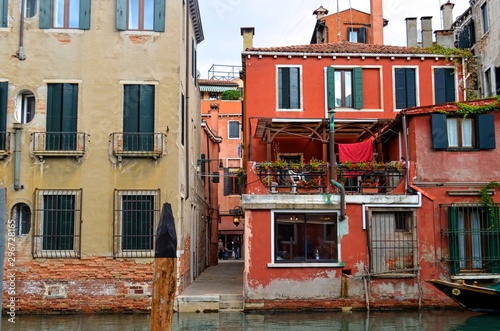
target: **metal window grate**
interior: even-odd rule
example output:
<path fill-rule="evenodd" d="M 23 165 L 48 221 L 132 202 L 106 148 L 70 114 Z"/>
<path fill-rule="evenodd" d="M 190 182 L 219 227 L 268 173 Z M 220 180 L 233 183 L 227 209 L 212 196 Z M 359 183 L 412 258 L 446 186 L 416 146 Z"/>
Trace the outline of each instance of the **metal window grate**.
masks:
<path fill-rule="evenodd" d="M 414 272 L 415 268 L 417 240 L 416 233 L 416 224 L 412 211 L 370 211 L 369 224 L 370 265 L 370 273 L 381 273 L 410 272 Z"/>
<path fill-rule="evenodd" d="M 33 233 L 32 254 L 34 258 L 77 258 L 81 257 L 81 223 L 82 189 L 74 190 L 43 190 L 35 189 L 35 209 Z"/>
<path fill-rule="evenodd" d="M 500 272 L 500 235 L 499 206 L 498 204 L 490 208 L 481 204 L 454 204 L 450 205 L 440 205 L 441 231 L 442 235 L 447 239 L 448 247 L 448 254 L 442 256 L 443 260 L 448 261 L 450 266 L 450 271 L 452 274 L 485 272 L 490 273 L 496 273 Z"/>
<path fill-rule="evenodd" d="M 159 220 L 159 202 L 160 190 L 115 190 L 114 201 L 114 218 L 113 235 L 114 257 L 154 257 L 154 253 L 156 233 Z"/>

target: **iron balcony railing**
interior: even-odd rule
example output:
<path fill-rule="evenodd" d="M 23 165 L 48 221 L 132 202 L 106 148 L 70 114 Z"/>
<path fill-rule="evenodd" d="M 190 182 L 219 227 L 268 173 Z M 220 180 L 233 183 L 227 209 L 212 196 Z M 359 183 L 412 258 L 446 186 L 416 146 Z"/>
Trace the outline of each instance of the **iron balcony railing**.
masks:
<path fill-rule="evenodd" d="M 10 152 L 11 145 L 10 147 L 11 134 L 10 132 L 0 131 L 0 157 L 4 156 L 9 155 L 11 151 Z"/>
<path fill-rule="evenodd" d="M 256 163 L 256 171 L 260 180 L 268 190 L 269 193 L 304 193 L 309 194 L 330 192 L 335 190 L 330 184 L 330 179 L 329 164 L 325 164 L 314 167 L 307 165 L 299 168 L 292 166 L 288 166 L 274 167 L 270 162 Z M 353 194 L 386 194 L 392 192 L 405 178 L 405 168 L 401 163 L 384 163 L 372 164 L 368 166 L 365 164 L 337 164 L 337 181 L 344 186 L 346 193 Z"/>
<path fill-rule="evenodd" d="M 134 133 L 116 132 L 112 134 L 112 138 L 113 154 L 119 157 L 160 157 L 164 155 L 166 150 L 166 135 L 162 133 Z"/>
<path fill-rule="evenodd" d="M 85 154 L 87 146 L 86 145 L 88 134 L 83 132 L 32 132 L 32 148 L 34 155 L 39 156 L 82 156 Z"/>

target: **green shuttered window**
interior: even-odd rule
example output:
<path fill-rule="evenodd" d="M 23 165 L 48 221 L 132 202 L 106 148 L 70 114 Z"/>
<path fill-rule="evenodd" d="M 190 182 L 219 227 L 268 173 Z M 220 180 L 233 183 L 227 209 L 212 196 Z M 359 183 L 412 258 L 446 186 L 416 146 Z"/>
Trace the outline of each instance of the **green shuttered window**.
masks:
<path fill-rule="evenodd" d="M 448 68 L 435 68 L 434 71 L 434 84 L 435 100 L 435 104 L 440 104 L 448 102 L 456 102 L 455 93 L 455 86 L 454 69 Z"/>
<path fill-rule="evenodd" d="M 301 75 L 299 67 L 282 67 L 278 69 L 278 109 L 301 109 L 301 89 L 300 85 Z"/>
<path fill-rule="evenodd" d="M 328 66 L 327 71 L 327 101 L 329 109 L 340 108 L 346 108 L 363 109 L 363 81 L 362 68 L 357 67 L 352 69 L 344 70 L 346 69 L 336 69 Z"/>
<path fill-rule="evenodd" d="M 7 133 L 6 132 L 7 110 L 8 83 L 9 82 L 0 82 L 0 150 L 5 150 Z"/>
<path fill-rule="evenodd" d="M 396 109 L 401 109 L 414 107 L 417 105 L 416 98 L 416 72 L 414 68 L 395 68 L 395 87 L 396 105 Z"/>
<path fill-rule="evenodd" d="M 125 151 L 152 151 L 154 147 L 154 111 L 155 105 L 154 101 L 155 95 L 155 85 L 133 85 L 124 85 L 124 102 L 123 125 L 123 147 Z"/>
<path fill-rule="evenodd" d="M 39 25 L 40 29 L 60 28 L 67 29 L 72 29 L 89 30 L 90 28 L 91 14 L 91 0 L 79 0 L 74 1 L 62 0 L 40 0 L 40 6 Z"/>
<path fill-rule="evenodd" d="M 8 27 L 8 0 L 0 0 L 0 28 L 4 28 Z"/>
<path fill-rule="evenodd" d="M 78 84 L 55 83 L 57 84 L 48 84 L 47 101 L 46 134 L 46 150 L 52 150 L 56 151 L 63 150 L 76 150 L 77 130 L 78 106 Z"/>
<path fill-rule="evenodd" d="M 121 31 L 130 30 L 146 31 L 165 32 L 165 20 L 166 0 L 116 0 L 116 28 Z"/>

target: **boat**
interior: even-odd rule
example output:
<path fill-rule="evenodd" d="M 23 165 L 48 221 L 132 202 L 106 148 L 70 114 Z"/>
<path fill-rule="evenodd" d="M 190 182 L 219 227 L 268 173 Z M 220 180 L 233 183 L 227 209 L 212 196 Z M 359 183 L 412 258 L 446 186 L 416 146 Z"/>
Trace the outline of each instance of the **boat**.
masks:
<path fill-rule="evenodd" d="M 462 283 L 456 283 L 440 280 L 427 280 L 427 282 L 433 285 L 442 292 L 468 310 L 476 312 L 491 313 L 500 313 L 500 284 L 485 287 L 476 285 L 469 285 L 462 281 Z"/>

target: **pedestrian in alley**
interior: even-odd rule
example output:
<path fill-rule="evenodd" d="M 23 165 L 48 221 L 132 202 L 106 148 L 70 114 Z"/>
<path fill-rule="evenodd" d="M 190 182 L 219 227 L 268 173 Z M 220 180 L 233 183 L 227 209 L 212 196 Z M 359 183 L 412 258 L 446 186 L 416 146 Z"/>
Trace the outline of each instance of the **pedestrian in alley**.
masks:
<path fill-rule="evenodd" d="M 224 251 L 224 246 L 223 242 L 221 238 L 219 238 L 218 245 L 218 259 L 223 259 Z"/>
<path fill-rule="evenodd" d="M 240 257 L 240 244 L 237 237 L 235 237 L 233 241 L 233 245 L 234 257 L 235 259 L 239 259 Z"/>

